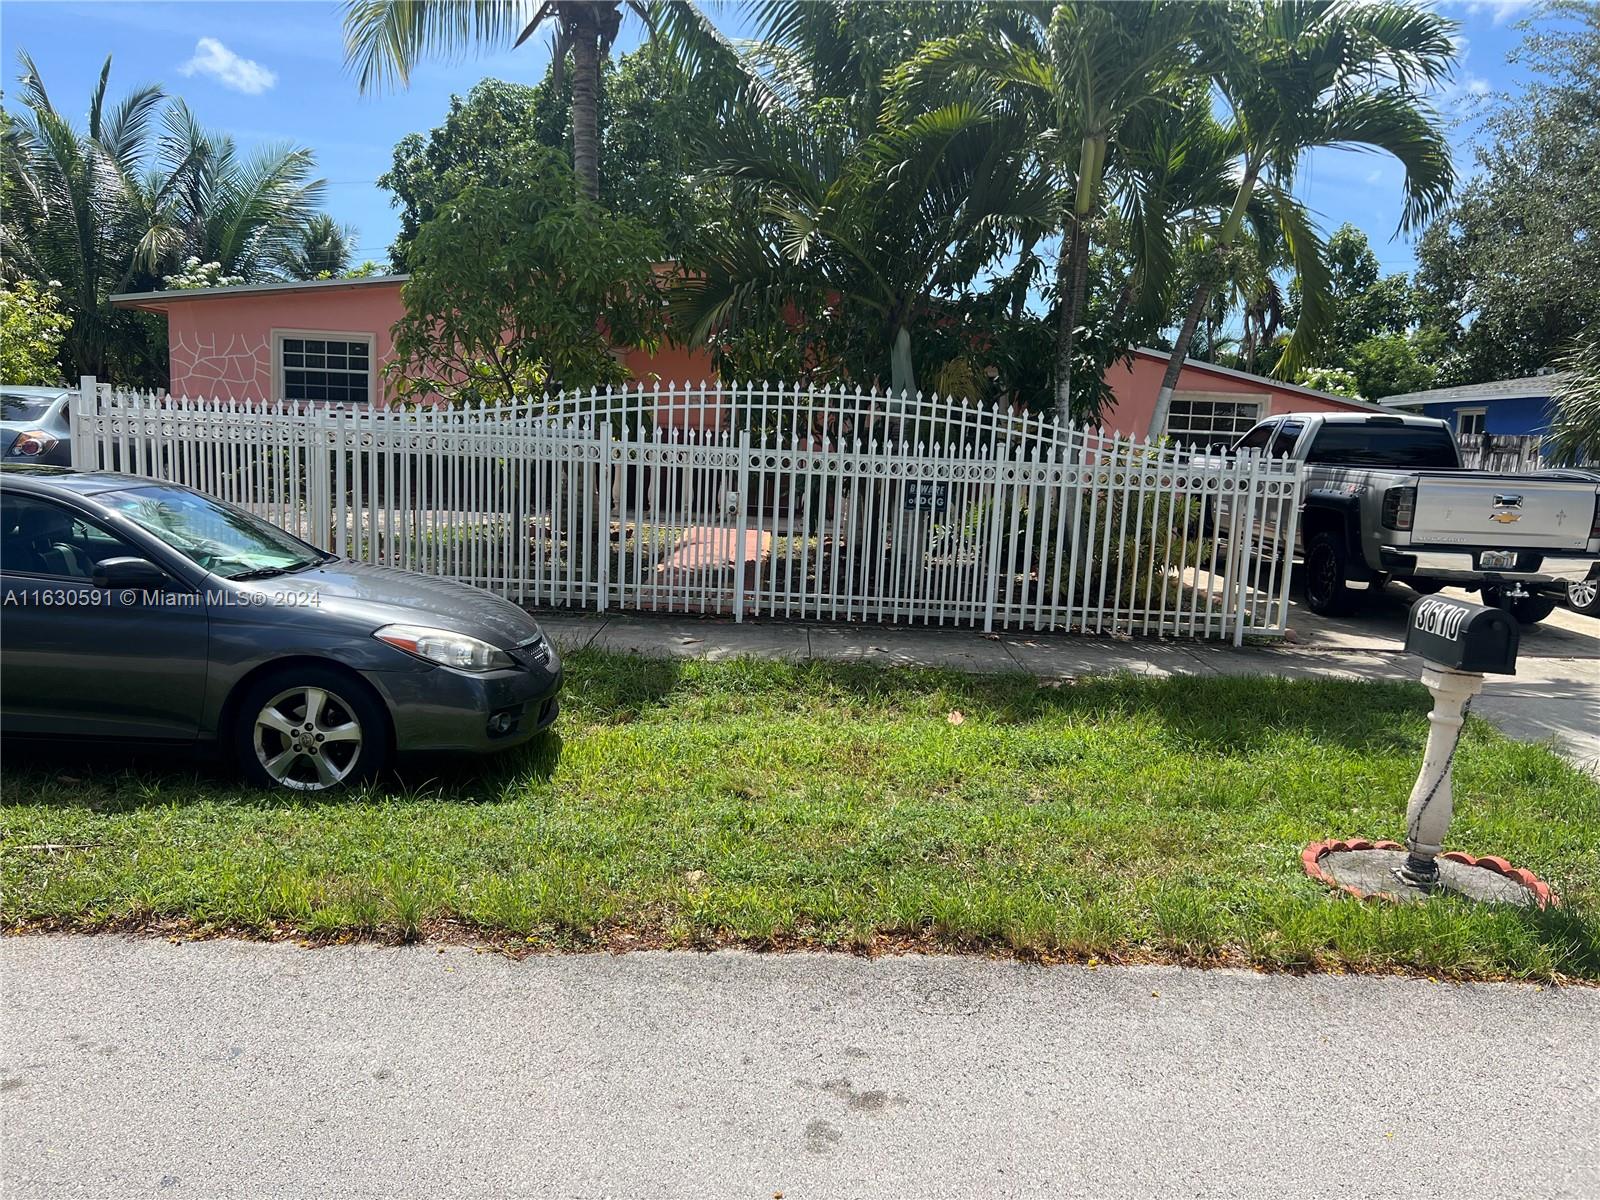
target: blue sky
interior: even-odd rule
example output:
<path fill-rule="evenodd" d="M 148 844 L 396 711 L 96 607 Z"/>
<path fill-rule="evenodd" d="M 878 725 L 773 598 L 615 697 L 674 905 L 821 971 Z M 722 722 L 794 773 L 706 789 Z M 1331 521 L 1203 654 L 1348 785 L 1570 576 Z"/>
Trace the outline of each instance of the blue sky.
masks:
<path fill-rule="evenodd" d="M 407 90 L 362 96 L 343 62 L 340 5 L 322 0 L 154 3 L 5 0 L 0 5 L 0 37 L 8 105 L 14 104 L 17 50 L 33 54 L 55 105 L 81 121 L 89 92 L 108 53 L 113 56 L 111 95 L 152 82 L 185 99 L 206 126 L 230 132 L 244 148 L 284 141 L 312 148 L 327 186 L 326 208 L 339 220 L 357 227 L 358 258 L 382 258 L 397 227 L 397 216 L 375 181 L 391 163 L 392 147 L 406 132 L 427 130 L 442 121 L 451 93 L 464 93 L 485 75 L 531 83 L 541 79 L 549 59 L 547 38 L 499 55 L 424 64 Z M 1400 209 L 1399 169 L 1390 159 L 1344 152 L 1319 152 L 1308 164 L 1298 189 L 1328 232 L 1346 220 L 1366 230 L 1386 269 L 1409 269 L 1415 261 L 1407 239 L 1394 235 Z M 1515 24 L 1535 10 L 1527 0 L 1469 0 L 1444 6 L 1460 24 L 1461 65 L 1438 105 L 1452 119 L 1461 170 L 1470 169 L 1471 111 L 1483 93 L 1515 87 L 1523 72 L 1505 61 L 1522 36 Z M 736 38 L 750 32 L 737 7 L 704 4 L 723 31 Z M 637 45 L 639 26 L 630 20 L 619 43 L 619 52 Z"/>

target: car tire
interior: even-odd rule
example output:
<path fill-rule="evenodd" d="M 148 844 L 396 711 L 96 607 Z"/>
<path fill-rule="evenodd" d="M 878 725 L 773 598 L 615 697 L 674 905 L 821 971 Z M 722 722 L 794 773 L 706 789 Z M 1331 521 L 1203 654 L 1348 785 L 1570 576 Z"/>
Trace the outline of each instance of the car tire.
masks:
<path fill-rule="evenodd" d="M 1305 595 L 1307 607 L 1316 614 L 1326 616 L 1348 615 L 1356 608 L 1356 594 L 1346 586 L 1347 574 L 1346 551 L 1342 539 L 1331 533 L 1324 532 L 1314 536 L 1308 544 L 1305 559 Z"/>
<path fill-rule="evenodd" d="M 1568 585 L 1566 595 L 1568 607 L 1577 612 L 1591 616 L 1600 616 L 1600 580 L 1591 579 L 1586 581 L 1572 583 Z"/>
<path fill-rule="evenodd" d="M 368 780 L 387 766 L 391 760 L 390 725 L 386 708 L 366 683 L 347 671 L 312 663 L 276 669 L 249 683 L 236 705 L 231 740 L 235 762 L 248 782 L 262 788 L 312 793 L 332 791 Z"/>
<path fill-rule="evenodd" d="M 1501 588 L 1491 586 L 1482 588 L 1482 599 L 1485 604 L 1508 611 L 1521 625 L 1533 625 L 1549 616 L 1555 609 L 1557 602 L 1556 597 L 1540 594 L 1536 594 L 1510 599 Z"/>

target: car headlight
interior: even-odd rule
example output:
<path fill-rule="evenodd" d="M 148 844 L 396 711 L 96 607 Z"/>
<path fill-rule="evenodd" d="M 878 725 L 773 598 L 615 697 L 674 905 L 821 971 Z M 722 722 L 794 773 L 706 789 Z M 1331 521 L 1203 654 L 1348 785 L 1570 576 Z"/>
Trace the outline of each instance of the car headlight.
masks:
<path fill-rule="evenodd" d="M 372 636 L 400 650 L 427 661 L 465 671 L 480 672 L 514 667 L 516 663 L 510 656 L 486 642 L 457 632 L 435 628 L 396 624 L 380 628 Z"/>

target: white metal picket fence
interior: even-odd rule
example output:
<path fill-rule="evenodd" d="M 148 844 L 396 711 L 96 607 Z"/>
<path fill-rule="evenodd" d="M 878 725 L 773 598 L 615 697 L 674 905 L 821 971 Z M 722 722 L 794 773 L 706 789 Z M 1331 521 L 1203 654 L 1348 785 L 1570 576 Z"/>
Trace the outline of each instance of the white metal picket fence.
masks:
<path fill-rule="evenodd" d="M 1242 638 L 1281 635 L 1286 623 L 1290 561 L 1301 482 L 1296 464 L 1249 454 L 1196 458 L 1184 450 L 1059 426 L 1039 416 L 949 401 L 766 386 L 668 387 L 568 394 L 495 408 L 395 410 L 278 404 L 268 406 L 114 392 L 85 379 L 73 416 L 74 465 L 130 471 L 182 483 L 232 502 L 342 556 L 459 579 L 535 606 L 720 614 L 743 618 L 906 623 L 1020 630 Z M 1233 511 L 1232 539 L 1211 537 L 1219 515 Z"/>

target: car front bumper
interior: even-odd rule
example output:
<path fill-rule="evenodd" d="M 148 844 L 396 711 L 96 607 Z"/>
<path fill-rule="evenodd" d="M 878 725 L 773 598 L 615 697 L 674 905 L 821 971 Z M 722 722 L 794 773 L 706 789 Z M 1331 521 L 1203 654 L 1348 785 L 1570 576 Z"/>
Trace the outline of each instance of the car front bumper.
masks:
<path fill-rule="evenodd" d="M 385 697 L 394 725 L 396 750 L 401 753 L 437 751 L 491 753 L 523 744 L 554 722 L 559 712 L 558 694 L 563 682 L 563 670 L 552 649 L 549 663 L 481 674 L 471 674 L 440 667 L 420 671 L 372 672 L 368 677 Z"/>
<path fill-rule="evenodd" d="M 1463 584 L 1500 583 L 1518 582 L 1537 587 L 1560 587 L 1600 576 L 1600 560 L 1591 554 L 1562 555 L 1521 552 L 1516 569 L 1480 569 L 1472 551 L 1412 548 L 1403 549 L 1385 546 L 1380 548 L 1380 558 L 1383 570 L 1402 577 L 1412 576 Z"/>

